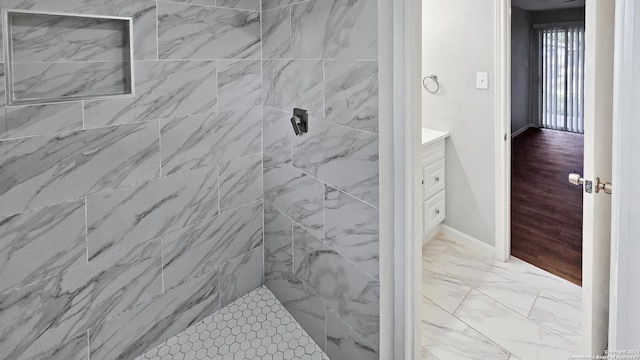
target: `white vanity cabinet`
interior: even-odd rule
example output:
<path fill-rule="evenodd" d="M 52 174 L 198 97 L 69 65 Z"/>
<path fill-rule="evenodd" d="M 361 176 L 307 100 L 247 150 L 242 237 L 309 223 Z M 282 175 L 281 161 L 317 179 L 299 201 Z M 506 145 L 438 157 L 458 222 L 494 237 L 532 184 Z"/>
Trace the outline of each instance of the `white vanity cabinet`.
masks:
<path fill-rule="evenodd" d="M 439 230 L 441 222 L 445 219 L 446 214 L 445 199 L 446 201 L 445 178 L 446 174 L 445 155 L 445 140 L 449 134 L 445 132 L 423 128 L 422 133 L 422 188 L 423 214 L 423 244 L 437 234 Z"/>

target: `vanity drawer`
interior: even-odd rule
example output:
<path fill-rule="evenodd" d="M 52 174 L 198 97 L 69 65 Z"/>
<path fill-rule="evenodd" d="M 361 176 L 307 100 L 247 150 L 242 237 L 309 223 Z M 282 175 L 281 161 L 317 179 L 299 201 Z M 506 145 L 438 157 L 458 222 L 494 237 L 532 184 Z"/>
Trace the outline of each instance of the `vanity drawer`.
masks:
<path fill-rule="evenodd" d="M 432 229 L 442 222 L 445 218 L 445 191 L 441 191 L 428 200 L 424 202 L 423 217 L 424 215 L 424 233 L 428 233 Z"/>
<path fill-rule="evenodd" d="M 433 143 L 426 145 L 422 145 L 422 161 L 423 167 L 427 167 L 445 158 L 445 143 L 444 138 Z"/>
<path fill-rule="evenodd" d="M 445 186 L 445 160 L 440 160 L 429 166 L 423 169 L 423 177 L 424 181 L 423 186 L 423 200 L 427 200 L 440 191 L 444 190 Z"/>

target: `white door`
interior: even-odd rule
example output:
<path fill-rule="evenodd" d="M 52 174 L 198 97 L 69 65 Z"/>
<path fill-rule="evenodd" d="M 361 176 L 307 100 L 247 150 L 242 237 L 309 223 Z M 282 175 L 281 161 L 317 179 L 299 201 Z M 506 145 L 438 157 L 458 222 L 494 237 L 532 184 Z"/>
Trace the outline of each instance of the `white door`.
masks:
<path fill-rule="evenodd" d="M 612 199 L 614 211 L 612 221 L 611 312 L 610 316 L 609 351 L 640 350 L 640 287 L 638 283 L 640 272 L 640 216 L 640 192 L 635 180 L 640 179 L 640 166 L 637 165 L 640 158 L 640 121 L 640 63 L 640 0 L 617 1 L 616 20 L 616 67 L 614 97 L 614 169 L 613 178 L 615 186 Z"/>
<path fill-rule="evenodd" d="M 607 347 L 608 335 L 610 255 L 611 233 L 611 197 L 602 191 L 596 192 L 596 178 L 611 182 L 612 173 L 613 71 L 615 2 L 611 0 L 586 0 L 585 33 L 586 54 L 585 67 L 585 139 L 584 180 L 592 182 L 592 189 L 590 193 L 588 184 L 584 185 L 583 256 L 583 348 L 586 355 L 601 355 Z"/>

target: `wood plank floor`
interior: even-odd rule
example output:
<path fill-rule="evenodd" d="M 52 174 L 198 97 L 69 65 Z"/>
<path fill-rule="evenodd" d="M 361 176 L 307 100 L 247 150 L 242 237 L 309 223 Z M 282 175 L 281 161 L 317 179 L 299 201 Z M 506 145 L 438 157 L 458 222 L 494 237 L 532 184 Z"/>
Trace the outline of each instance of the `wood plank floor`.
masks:
<path fill-rule="evenodd" d="M 572 172 L 583 174 L 583 162 L 584 144 L 583 135 L 559 131 L 535 129 L 532 128 L 512 140 L 512 172 L 511 223 L 512 255 L 581 286 L 582 269 L 582 187 L 572 185 L 567 182 L 568 174 Z"/>

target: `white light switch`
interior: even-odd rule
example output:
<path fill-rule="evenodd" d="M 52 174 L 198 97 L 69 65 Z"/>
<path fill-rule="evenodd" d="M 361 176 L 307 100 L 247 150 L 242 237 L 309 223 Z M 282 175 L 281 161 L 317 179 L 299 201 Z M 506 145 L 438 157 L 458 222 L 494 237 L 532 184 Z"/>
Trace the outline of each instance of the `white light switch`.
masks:
<path fill-rule="evenodd" d="M 489 73 L 483 72 L 477 72 L 476 77 L 476 85 L 477 89 L 481 89 L 485 90 L 489 89 L 488 74 Z"/>

